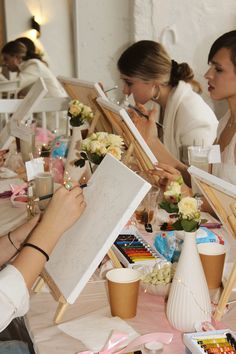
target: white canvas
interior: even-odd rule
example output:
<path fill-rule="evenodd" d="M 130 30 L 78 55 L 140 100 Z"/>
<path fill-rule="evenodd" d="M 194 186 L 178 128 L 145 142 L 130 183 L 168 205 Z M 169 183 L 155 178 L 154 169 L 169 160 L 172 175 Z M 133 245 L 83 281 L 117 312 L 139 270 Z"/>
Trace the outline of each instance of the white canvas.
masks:
<path fill-rule="evenodd" d="M 198 168 L 194 166 L 189 166 L 188 171 L 191 175 L 215 188 L 224 193 L 232 197 L 236 197 L 236 186 L 217 177 Z M 198 188 L 201 188 L 200 184 Z M 196 182 L 197 184 L 197 179 Z"/>
<path fill-rule="evenodd" d="M 84 190 L 85 199 L 87 204 L 86 210 L 82 216 L 64 235 L 59 242 L 50 258 L 50 260 L 46 265 L 46 270 L 54 281 L 62 294 L 70 304 L 74 303 L 76 299 L 114 242 L 116 238 L 148 191 L 152 186 L 145 181 L 120 162 L 110 155 L 106 155 L 104 159 L 90 179 L 87 186 Z"/>
<path fill-rule="evenodd" d="M 188 171 L 191 175 L 199 188 L 202 192 L 205 197 L 208 201 L 225 228 L 235 239 L 236 235 L 235 227 L 231 225 L 232 220 L 228 219 L 232 217 L 232 211 L 231 206 L 235 204 L 236 198 L 236 186 L 219 178 L 204 171 L 194 166 L 189 166 Z M 211 188 L 211 192 L 209 193 L 204 185 L 205 184 Z M 201 184 L 202 181 L 204 184 Z"/>
<path fill-rule="evenodd" d="M 106 98 L 106 100 L 101 97 L 100 96 L 97 100 L 97 101 L 101 107 L 109 110 L 116 114 L 124 121 L 131 132 L 150 160 L 153 164 L 157 162 L 157 159 L 145 141 L 133 122 L 132 121 L 129 115 L 126 110 L 118 105 L 108 101 Z"/>

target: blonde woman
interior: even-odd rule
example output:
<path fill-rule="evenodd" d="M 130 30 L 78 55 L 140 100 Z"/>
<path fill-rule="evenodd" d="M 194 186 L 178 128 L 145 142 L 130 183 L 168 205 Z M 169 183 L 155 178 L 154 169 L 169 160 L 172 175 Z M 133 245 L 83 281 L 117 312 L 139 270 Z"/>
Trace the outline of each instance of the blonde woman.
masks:
<path fill-rule="evenodd" d="M 160 140 L 171 154 L 178 159 L 181 158 L 183 149 L 190 145 L 203 143 L 207 145 L 212 144 L 215 139 L 218 122 L 213 112 L 197 92 L 201 91 L 199 83 L 194 80 L 194 75 L 191 69 L 187 63 L 178 63 L 172 60 L 164 48 L 160 43 L 149 40 L 142 40 L 132 45 L 124 51 L 118 61 L 118 66 L 124 85 L 123 91 L 125 95 L 133 95 L 136 104 L 144 104 L 150 101 L 157 103 L 160 107 L 160 114 L 158 118 L 158 133 L 153 126 L 151 133 L 155 138 L 158 136 Z M 164 161 L 160 155 L 159 160 Z M 142 119 L 143 125 L 146 119 Z"/>

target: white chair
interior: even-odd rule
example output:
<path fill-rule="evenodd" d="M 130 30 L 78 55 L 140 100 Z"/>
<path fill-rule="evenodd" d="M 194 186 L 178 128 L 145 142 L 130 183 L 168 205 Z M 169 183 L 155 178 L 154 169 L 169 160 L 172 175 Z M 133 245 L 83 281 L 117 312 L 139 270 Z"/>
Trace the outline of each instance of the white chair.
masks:
<path fill-rule="evenodd" d="M 69 99 L 68 97 L 60 97 L 56 98 L 45 98 L 40 100 L 33 109 L 33 112 L 24 119 L 22 116 L 23 121 L 41 120 L 42 124 L 41 124 L 43 128 L 47 128 L 48 124 L 47 123 L 48 116 L 47 113 L 50 113 L 50 119 L 53 119 L 54 121 L 55 130 L 59 131 L 60 125 L 60 121 L 62 118 L 62 111 L 63 113 L 63 119 L 66 121 L 63 125 L 67 126 L 67 118 L 66 113 L 68 109 Z M 16 112 L 16 111 L 20 106 L 22 102 L 22 99 L 0 99 L 0 116 L 2 119 L 0 122 L 0 127 L 3 127 L 9 120 L 12 114 Z"/>
<path fill-rule="evenodd" d="M 3 80 L 5 81 L 0 81 L 0 96 L 1 100 L 3 98 L 9 99 L 11 98 L 15 98 L 17 97 L 17 93 L 19 89 L 19 80 Z"/>

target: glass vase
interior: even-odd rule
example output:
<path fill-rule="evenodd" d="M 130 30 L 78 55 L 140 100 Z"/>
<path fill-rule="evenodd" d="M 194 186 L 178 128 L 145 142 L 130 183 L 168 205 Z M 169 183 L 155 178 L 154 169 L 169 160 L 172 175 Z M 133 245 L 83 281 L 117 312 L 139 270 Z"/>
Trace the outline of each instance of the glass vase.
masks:
<path fill-rule="evenodd" d="M 73 126 L 71 139 L 69 145 L 68 153 L 65 165 L 65 172 L 67 179 L 69 176 L 71 180 L 76 181 L 78 182 L 86 172 L 87 167 L 86 163 L 85 166 L 81 168 L 74 165 L 74 162 L 80 158 L 80 145 L 82 140 L 81 127 L 74 127 Z"/>

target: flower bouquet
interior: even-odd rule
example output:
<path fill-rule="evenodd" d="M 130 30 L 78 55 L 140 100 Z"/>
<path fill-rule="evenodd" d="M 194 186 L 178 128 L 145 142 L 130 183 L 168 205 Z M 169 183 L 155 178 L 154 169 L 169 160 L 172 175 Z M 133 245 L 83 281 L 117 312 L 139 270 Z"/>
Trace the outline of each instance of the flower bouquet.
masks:
<path fill-rule="evenodd" d="M 78 100 L 71 100 L 69 104 L 68 115 L 70 118 L 70 123 L 72 127 L 78 127 L 84 124 L 85 121 L 91 121 L 94 115 L 90 107 L 86 105 L 85 105 Z"/>
<path fill-rule="evenodd" d="M 172 225 L 173 221 L 174 222 L 178 212 L 178 203 L 181 199 L 181 187 L 183 183 L 182 177 L 176 181 L 171 182 L 167 188 L 167 189 L 163 194 L 163 199 L 159 204 L 159 209 L 157 214 L 157 218 L 161 224 L 161 230 L 173 230 Z"/>
<path fill-rule="evenodd" d="M 172 224 L 173 229 L 176 230 L 183 230 L 187 232 L 192 232 L 197 231 L 202 221 L 201 218 L 200 208 L 199 203 L 195 198 L 191 197 L 184 197 L 179 201 L 178 206 L 178 217 L 176 221 Z"/>
<path fill-rule="evenodd" d="M 181 197 L 181 186 L 183 183 L 182 177 L 181 180 L 179 180 L 171 182 L 167 189 L 164 193 L 164 198 L 160 204 L 159 207 L 165 210 L 169 213 L 174 213 L 178 212 L 178 202 L 180 201 Z"/>
<path fill-rule="evenodd" d="M 95 132 L 97 133 L 92 133 L 89 137 L 82 141 L 81 146 L 82 151 L 80 154 L 81 158 L 73 163 L 77 166 L 84 167 L 86 160 L 98 166 L 102 160 L 107 153 L 109 153 L 119 160 L 121 159 L 122 152 L 123 140 L 120 136 L 114 134 L 110 134 L 105 132 Z"/>

